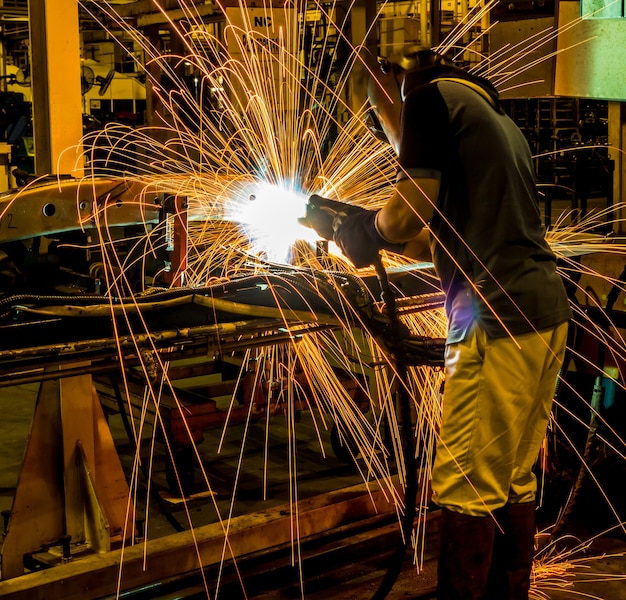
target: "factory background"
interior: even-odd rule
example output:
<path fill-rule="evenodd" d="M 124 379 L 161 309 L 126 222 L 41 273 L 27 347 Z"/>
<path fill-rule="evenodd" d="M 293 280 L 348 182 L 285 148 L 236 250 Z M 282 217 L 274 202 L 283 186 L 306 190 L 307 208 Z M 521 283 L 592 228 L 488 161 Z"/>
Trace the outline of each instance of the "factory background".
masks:
<path fill-rule="evenodd" d="M 65 147 L 78 142 L 82 130 L 115 121 L 144 125 L 152 120 L 141 45 L 122 30 L 104 31 L 83 12 L 74 17 L 78 38 L 67 40 L 67 12 L 58 4 L 32 6 L 30 27 L 27 2 L 3 3 L 4 38 L 2 72 L 4 106 L 4 142 L 10 145 L 10 163 L 32 173 L 59 172 L 47 149 L 59 135 L 57 128 L 69 139 Z M 524 3 L 496 3 L 484 18 L 461 37 L 458 43 L 467 49 L 457 60 L 470 66 L 487 53 L 518 45 L 524 52 L 523 64 L 536 63 L 533 67 L 510 77 L 501 95 L 509 100 L 511 115 L 524 130 L 536 155 L 587 145 L 621 148 L 623 83 L 619 67 L 624 63 L 623 30 L 619 2 L 597 7 L 595 3 L 560 2 Z M 394 2 L 380 7 L 375 34 L 381 54 L 407 44 L 435 45 L 475 7 L 473 3 L 442 2 L 436 11 L 425 2 Z M 343 67 L 346 43 L 359 43 L 367 31 L 372 32 L 366 21 L 378 12 L 375 5 L 360 3 L 350 7 L 349 40 L 333 31 L 334 23 L 314 12 L 309 13 L 311 44 L 307 61 L 327 61 L 329 70 L 336 72 Z M 177 53 L 179 43 L 161 14 L 137 2 L 113 3 L 121 15 L 126 15 L 165 53 Z M 538 167 L 541 182 L 567 184 L 580 173 L 583 153 L 548 156 Z M 31 71 L 39 68 L 53 83 L 58 76 L 65 103 L 73 103 L 65 116 L 45 117 L 52 90 L 37 92 L 37 83 L 32 87 Z M 611 195 L 622 197 L 622 161 L 620 153 L 597 149 L 592 164 L 603 154 L 612 171 Z M 203 2 L 204 27 L 218 36 L 225 23 Z M 191 89 L 199 93 L 197 76 L 191 65 L 180 65 Z M 42 115 L 33 114 L 33 94 L 41 93 Z M 41 136 L 37 169 L 34 139 Z M 67 86 L 63 78 L 69 76 L 81 83 Z M 16 183 L 5 173 L 5 190 Z M 548 28 L 559 29 L 559 36 L 546 36 Z M 521 66 L 519 57 L 510 64 L 513 71 Z M 33 131 L 33 121 L 40 120 L 39 135 Z M 589 164 L 581 168 L 600 168 L 607 165 Z M 45 13 L 42 24 L 36 20 Z M 77 61 L 74 70 L 67 66 Z M 80 59 L 71 61 L 77 52 Z M 524 49 L 524 40 L 531 40 Z"/>
<path fill-rule="evenodd" d="M 145 514 L 133 524 L 133 534 L 118 531 L 125 522 L 127 480 L 139 478 L 131 423 L 145 405 L 144 381 L 108 378 L 136 334 L 124 331 L 111 341 L 94 308 L 93 335 L 78 328 L 70 342 L 58 332 L 66 330 L 61 309 L 41 313 L 44 324 L 30 319 L 20 331 L 22 304 L 33 296 L 70 296 L 66 301 L 100 294 L 107 270 L 82 227 L 88 220 L 74 187 L 63 200 L 80 214 L 75 224 L 49 225 L 66 210 L 47 197 L 38 198 L 36 186 L 96 176 L 141 175 L 146 164 L 132 145 L 114 153 L 97 134 L 118 125 L 131 129 L 155 126 L 155 140 L 165 145 L 172 133 L 158 127 L 169 118 L 157 89 L 184 84 L 188 97 L 215 119 L 221 114 L 220 90 L 207 88 L 196 65 L 187 60 L 177 25 L 198 19 L 188 32 L 196 42 L 206 35 L 222 40 L 232 58 L 241 51 L 231 29 L 264 33 L 296 14 L 307 43 L 291 46 L 306 67 L 337 88 L 341 101 L 332 106 L 334 124 L 320 153 L 331 153 L 336 132 L 348 123 L 365 95 L 368 74 L 357 64 L 344 79 L 351 48 L 362 44 L 383 56 L 408 45 L 438 46 L 483 4 L 450 0 L 403 2 L 278 3 L 186 0 L 116 0 L 79 3 L 75 0 L 0 0 L 0 194 L 7 194 L 0 222 L 0 300 L 7 303 L 3 318 L 1 410 L 6 411 L 0 504 L 5 519 L 0 577 L 0 598 L 111 598 L 122 593 L 135 598 L 212 597 L 219 579 L 226 598 L 369 598 L 392 559 L 380 548 L 393 547 L 397 532 L 395 508 L 385 488 L 371 492 L 340 426 L 320 432 L 304 401 L 297 409 L 301 512 L 299 543 L 293 544 L 293 492 L 290 483 L 292 424 L 280 419 L 270 435 L 260 427 L 248 433 L 244 413 L 258 400 L 257 379 L 240 375 L 241 362 L 206 359 L 220 333 L 207 334 L 195 304 L 188 323 L 164 309 L 149 326 L 167 324 L 166 332 L 199 326 L 188 345 L 174 350 L 171 375 L 185 407 L 169 396 L 146 416 L 155 430 L 162 426 L 170 441 L 158 437 L 152 475 L 156 494 Z M 500 88 L 504 108 L 522 129 L 535 157 L 542 213 L 547 228 L 583 222 L 592 242 L 615 239 L 619 248 L 625 227 L 622 203 L 626 195 L 626 76 L 626 4 L 591 0 L 517 0 L 494 2 L 457 38 L 455 60 L 469 69 L 487 58 L 508 64 Z M 574 589 L 617 600 L 624 594 L 624 497 L 618 482 L 624 473 L 622 443 L 626 428 L 621 382 L 624 256 L 603 248 L 580 251 L 583 274 L 577 299 L 605 337 L 593 337 L 591 348 L 578 345 L 571 365 L 573 385 L 589 402 L 598 381 L 593 363 L 611 376 L 603 381 L 605 418 L 601 444 L 587 432 L 598 425 L 579 405 L 563 418 L 580 447 L 587 439 L 607 497 L 599 502 L 596 491 L 575 487 L 584 470 L 573 455 L 547 469 L 545 524 L 559 522 L 557 503 L 569 506 L 569 490 L 576 489 L 572 534 L 596 535 L 592 516 L 612 514 L 600 522 L 611 530 L 597 554 L 614 551 L 620 558 L 589 560 L 590 565 L 609 576 L 605 582 Z M 140 277 L 151 284 L 184 287 L 188 246 L 177 237 L 188 232 L 186 207 L 176 197 L 156 206 L 129 207 L 110 243 L 122 245 L 129 274 L 138 279 L 132 241 L 140 232 L 165 230 L 164 249 Z M 58 452 L 66 464 L 50 476 L 45 449 L 57 446 L 43 422 L 58 419 L 81 433 L 83 397 L 95 398 L 84 469 L 106 474 L 106 492 L 87 476 L 62 480 L 76 460 L 66 435 Z M 421 568 L 409 563 L 389 597 L 434 598 L 432 576 L 437 516 L 422 524 L 426 551 Z M 91 134 L 93 156 L 106 155 L 104 172 L 85 170 L 81 153 L 83 136 Z M 358 406 L 360 376 L 334 366 L 333 375 Z M 233 512 L 232 548 L 224 549 L 223 522 L 214 523 L 217 504 L 224 515 Z M 245 323 L 243 337 L 226 339 L 240 355 L 259 343 Z M 274 484 L 264 493 L 267 443 L 281 449 L 273 460 Z M 62 364 L 77 377 L 55 378 L 49 371 L 70 347 L 77 355 Z M 150 513 L 153 558 L 143 568 L 144 529 Z M 32 417 L 50 383 L 48 391 L 60 407 Z M 240 394 L 232 428 L 221 434 L 230 400 Z M 190 539 L 185 512 L 194 513 L 201 542 Z M 145 50 L 148 45 L 171 67 L 175 82 Z M 202 489 L 200 471 L 218 477 L 214 491 Z M 144 369 L 146 352 L 138 351 L 128 372 Z M 240 473 L 242 438 L 249 434 L 248 460 Z M 568 586 L 550 588 L 549 598 L 568 598 Z M 234 480 L 241 480 L 241 492 L 230 505 Z M 107 339 L 97 351 L 80 345 Z M 185 125 L 190 133 L 203 126 L 192 119 Z M 45 256 L 34 266 L 23 254 Z M 266 409 L 255 417 L 262 424 L 271 412 Z M 39 453 L 28 459 L 28 439 Z M 284 335 L 282 328 L 270 323 L 272 335 Z M 307 576 L 292 567 L 302 559 Z M 612 321 L 609 329 L 604 321 L 610 303 Z M 226 289 L 234 298 L 246 291 Z M 125 552 L 130 566 L 121 570 Z M 21 231 L 13 235 L 13 217 Z M 319 444 L 327 454 L 320 463 Z M 326 530 L 335 533 L 319 543 Z M 158 351 L 171 352 L 164 341 Z"/>

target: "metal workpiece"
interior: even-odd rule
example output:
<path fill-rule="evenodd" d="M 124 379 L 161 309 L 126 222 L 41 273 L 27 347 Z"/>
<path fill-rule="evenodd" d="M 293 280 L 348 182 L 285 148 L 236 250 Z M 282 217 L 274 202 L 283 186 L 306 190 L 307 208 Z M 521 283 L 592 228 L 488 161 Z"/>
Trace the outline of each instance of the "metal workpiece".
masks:
<path fill-rule="evenodd" d="M 0 243 L 19 240 L 71 231 L 141 224 L 153 224 L 158 222 L 160 209 L 158 190 L 134 181 L 106 177 L 90 179 L 58 179 L 53 177 L 34 182 L 19 190 L 0 196 Z"/>
<path fill-rule="evenodd" d="M 361 328 L 384 341 L 391 334 L 387 317 L 365 283 L 357 278 L 337 273 L 311 272 L 284 269 L 279 272 L 244 276 L 203 288 L 174 288 L 170 290 L 156 290 L 130 298 L 117 298 L 88 295 L 76 296 L 24 294 L 0 298 L 0 355 L 7 374 L 20 360 L 68 359 L 86 354 L 134 351 L 138 347 L 162 347 L 210 338 L 219 339 L 218 347 L 230 336 L 238 338 L 241 349 L 252 344 L 258 335 L 261 343 L 272 344 L 271 331 L 281 339 L 288 335 L 303 335 L 321 328 L 340 329 L 351 321 L 351 326 Z M 412 364 L 442 364 L 443 341 L 413 334 L 407 329 L 395 343 L 403 343 Z M 403 309 L 409 312 L 441 307 L 442 298 L 437 293 L 404 297 Z"/>

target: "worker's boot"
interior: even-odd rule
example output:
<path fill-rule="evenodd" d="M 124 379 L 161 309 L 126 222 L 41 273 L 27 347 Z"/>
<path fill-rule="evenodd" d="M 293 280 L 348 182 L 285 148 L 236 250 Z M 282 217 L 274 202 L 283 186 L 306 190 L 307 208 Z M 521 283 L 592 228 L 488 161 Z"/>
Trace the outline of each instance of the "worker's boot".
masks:
<path fill-rule="evenodd" d="M 481 517 L 460 514 L 444 508 L 441 512 L 441 537 L 438 570 L 438 581 L 437 600 L 476 600 L 485 598 L 488 576 L 490 568 L 495 529 L 495 522 L 491 516 Z"/>
<path fill-rule="evenodd" d="M 500 527 L 496 529 L 494 543 L 493 558 L 489 577 L 487 599 L 492 600 L 527 600 L 530 586 L 530 578 L 533 564 L 535 533 L 535 512 L 536 506 L 534 502 L 515 504 L 508 504 L 493 513 Z"/>

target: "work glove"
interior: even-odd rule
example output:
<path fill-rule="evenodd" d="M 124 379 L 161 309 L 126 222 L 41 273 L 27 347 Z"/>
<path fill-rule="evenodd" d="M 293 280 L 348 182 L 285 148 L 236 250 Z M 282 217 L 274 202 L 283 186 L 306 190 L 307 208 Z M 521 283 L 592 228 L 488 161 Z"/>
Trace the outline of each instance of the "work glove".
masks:
<path fill-rule="evenodd" d="M 314 229 L 319 236 L 325 240 L 332 241 L 334 236 L 333 222 L 337 215 L 337 211 L 334 205 L 342 205 L 337 201 L 331 200 L 318 195 L 314 194 L 309 199 L 306 209 L 306 216 L 299 221 L 307 227 Z"/>
<path fill-rule="evenodd" d="M 405 244 L 388 242 L 378 232 L 375 225 L 377 211 L 363 209 L 362 211 L 347 215 L 339 213 L 334 217 L 333 224 L 334 234 L 333 239 L 347 258 L 358 268 L 373 265 L 378 259 L 379 251 L 383 249 L 398 253 L 402 253 Z"/>

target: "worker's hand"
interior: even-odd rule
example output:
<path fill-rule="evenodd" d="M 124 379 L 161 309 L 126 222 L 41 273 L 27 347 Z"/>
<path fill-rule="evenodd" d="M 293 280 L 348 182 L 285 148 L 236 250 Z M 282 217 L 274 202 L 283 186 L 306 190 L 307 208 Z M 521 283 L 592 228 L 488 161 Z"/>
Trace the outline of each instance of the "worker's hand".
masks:
<path fill-rule="evenodd" d="M 313 228 L 321 238 L 329 241 L 333 240 L 334 233 L 333 222 L 337 214 L 335 209 L 331 205 L 339 203 L 318 195 L 312 195 L 309 199 L 306 209 L 306 216 L 299 221 L 307 227 Z"/>
<path fill-rule="evenodd" d="M 358 213 L 349 215 L 338 213 L 333 222 L 334 240 L 347 258 L 358 268 L 373 265 L 378 258 L 379 252 L 382 248 L 397 253 L 402 253 L 405 244 L 388 242 L 379 233 L 376 228 L 376 216 L 378 211 L 364 210 Z"/>

